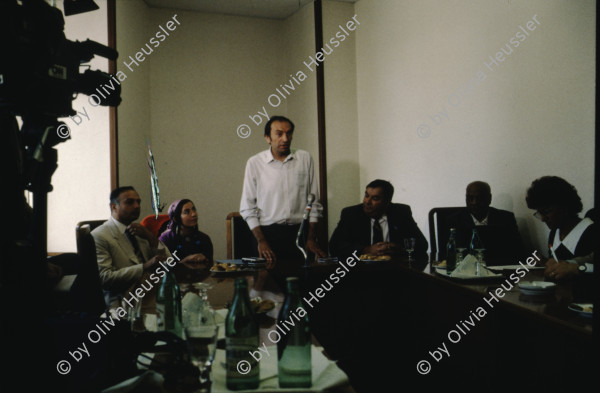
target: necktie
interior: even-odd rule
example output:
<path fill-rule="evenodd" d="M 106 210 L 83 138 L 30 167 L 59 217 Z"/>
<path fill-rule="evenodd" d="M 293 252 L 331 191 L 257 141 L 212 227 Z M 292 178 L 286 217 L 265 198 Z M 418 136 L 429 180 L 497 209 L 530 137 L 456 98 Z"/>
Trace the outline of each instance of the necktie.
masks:
<path fill-rule="evenodd" d="M 134 234 L 133 236 L 129 231 L 125 231 L 125 234 L 132 245 L 134 249 L 134 251 L 140 263 L 146 262 L 145 261 L 145 259 L 139 247 L 139 244 Z"/>
<path fill-rule="evenodd" d="M 373 220 L 373 237 L 372 244 L 377 244 L 375 243 L 383 242 L 383 234 L 381 226 L 378 219 Z"/>

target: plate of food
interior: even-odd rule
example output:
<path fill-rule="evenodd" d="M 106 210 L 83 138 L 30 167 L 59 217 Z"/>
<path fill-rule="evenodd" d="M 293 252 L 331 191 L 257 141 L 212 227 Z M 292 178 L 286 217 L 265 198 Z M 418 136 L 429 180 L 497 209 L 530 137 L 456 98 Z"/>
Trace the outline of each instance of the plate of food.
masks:
<path fill-rule="evenodd" d="M 256 270 L 253 268 L 248 268 L 242 265 L 231 263 L 221 263 L 217 262 L 211 267 L 210 272 L 214 275 L 230 275 L 235 274 L 242 273 Z"/>
<path fill-rule="evenodd" d="M 259 297 L 255 297 L 257 298 L 250 299 L 254 312 L 258 315 L 266 314 L 268 312 L 275 308 L 276 304 L 273 300 L 267 299 L 263 299 Z"/>
<path fill-rule="evenodd" d="M 361 254 L 359 258 L 360 261 L 365 262 L 374 262 L 387 261 L 391 260 L 391 256 L 387 255 L 379 255 L 381 256 L 370 254 Z"/>
<path fill-rule="evenodd" d="M 433 266 L 437 269 L 446 269 L 447 267 L 446 263 L 447 264 L 446 260 L 443 260 L 443 261 L 436 263 L 438 264 L 434 263 Z"/>
<path fill-rule="evenodd" d="M 578 313 L 582 316 L 584 317 L 591 318 L 593 317 L 593 304 L 591 303 L 572 303 L 567 307 L 571 310 Z"/>

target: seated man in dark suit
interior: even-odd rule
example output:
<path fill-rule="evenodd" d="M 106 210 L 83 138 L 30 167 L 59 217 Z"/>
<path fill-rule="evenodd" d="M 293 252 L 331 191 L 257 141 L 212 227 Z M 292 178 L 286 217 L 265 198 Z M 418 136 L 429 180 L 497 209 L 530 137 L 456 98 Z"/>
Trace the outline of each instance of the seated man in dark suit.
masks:
<path fill-rule="evenodd" d="M 428 242 L 413 219 L 410 206 L 391 202 L 394 190 L 392 184 L 383 180 L 374 180 L 366 186 L 363 203 L 342 209 L 340 220 L 332 235 L 329 246 L 331 255 L 340 258 L 346 258 L 356 251 L 358 255 L 364 254 L 377 255 L 405 255 L 403 239 L 412 237 L 416 239 L 414 256 L 418 259 L 427 259 Z"/>
<path fill-rule="evenodd" d="M 469 249 L 473 228 L 477 228 L 478 234 L 485 250 L 484 259 L 488 265 L 499 265 L 516 264 L 525 254 L 514 214 L 511 212 L 490 207 L 492 197 L 490 185 L 481 181 L 475 181 L 468 185 L 466 191 L 466 208 L 448 217 L 449 227 L 445 229 L 448 233 L 451 227 L 456 228 L 456 241 L 457 247 L 463 247 Z M 440 253 L 445 257 L 445 248 Z M 444 237 L 448 239 L 448 234 Z"/>

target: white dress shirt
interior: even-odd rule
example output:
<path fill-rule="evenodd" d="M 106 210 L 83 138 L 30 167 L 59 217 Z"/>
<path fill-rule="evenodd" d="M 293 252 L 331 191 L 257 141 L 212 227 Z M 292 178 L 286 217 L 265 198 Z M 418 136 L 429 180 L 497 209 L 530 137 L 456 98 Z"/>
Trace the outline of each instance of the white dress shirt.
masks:
<path fill-rule="evenodd" d="M 488 215 L 486 215 L 486 216 L 483 220 L 479 221 L 475 216 L 471 214 L 471 216 L 473 220 L 475 226 L 484 226 L 488 225 Z"/>
<path fill-rule="evenodd" d="M 301 223 L 308 199 L 308 195 L 312 193 L 315 197 L 310 214 L 310 222 L 317 222 L 322 215 L 322 206 L 319 202 L 318 185 L 315 178 L 313 161 L 309 153 L 302 150 L 292 151 L 283 162 L 275 160 L 270 149 L 251 156 L 246 165 L 243 189 L 240 207 L 240 214 L 246 220 L 251 230 L 259 225 L 284 224 L 292 225 Z"/>
<path fill-rule="evenodd" d="M 389 229 L 387 219 L 387 215 L 383 214 L 378 220 L 382 230 L 382 234 L 383 242 L 389 242 Z M 375 220 L 374 218 L 371 218 L 371 244 L 373 244 L 373 228 Z"/>

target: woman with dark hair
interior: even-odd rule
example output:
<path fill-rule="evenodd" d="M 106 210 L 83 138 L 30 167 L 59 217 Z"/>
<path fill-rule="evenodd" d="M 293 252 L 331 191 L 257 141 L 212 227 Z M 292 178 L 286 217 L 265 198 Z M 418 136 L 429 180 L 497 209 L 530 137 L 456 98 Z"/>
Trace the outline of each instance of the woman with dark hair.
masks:
<path fill-rule="evenodd" d="M 551 257 L 546 263 L 545 275 L 554 279 L 559 279 L 593 271 L 593 265 L 585 262 L 592 253 L 598 234 L 594 222 L 589 218 L 580 218 L 579 213 L 583 210 L 583 205 L 575 187 L 560 177 L 552 176 L 545 176 L 533 181 L 527 192 L 526 201 L 529 208 L 536 210 L 534 216 L 544 222 L 550 230 L 548 255 Z"/>
<path fill-rule="evenodd" d="M 166 230 L 160 235 L 159 240 L 165 244 L 173 255 L 180 259 L 180 264 L 188 268 L 184 274 L 187 279 L 191 278 L 191 269 L 196 270 L 209 270 L 213 262 L 213 245 L 209 236 L 198 229 L 198 216 L 194 203 L 188 199 L 181 199 L 172 203 L 169 208 L 168 213 L 170 219 Z M 176 274 L 181 278 L 181 273 L 177 271 L 182 269 L 177 269 Z"/>

